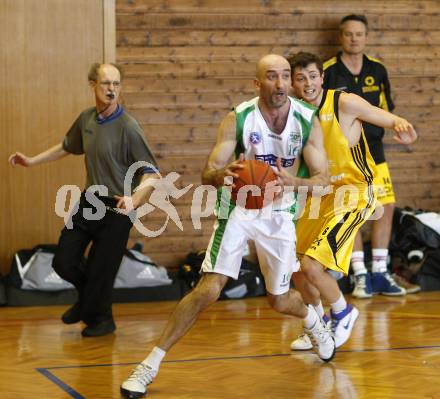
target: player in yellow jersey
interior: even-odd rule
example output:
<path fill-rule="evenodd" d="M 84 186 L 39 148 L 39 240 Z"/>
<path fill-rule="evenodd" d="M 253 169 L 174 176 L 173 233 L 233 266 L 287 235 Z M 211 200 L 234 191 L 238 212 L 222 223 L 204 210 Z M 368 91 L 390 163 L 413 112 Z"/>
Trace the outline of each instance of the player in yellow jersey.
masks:
<path fill-rule="evenodd" d="M 408 144 L 416 141 L 417 135 L 412 125 L 406 120 L 372 105 L 357 95 L 339 91 L 323 89 L 323 67 L 320 58 L 313 54 L 301 52 L 289 58 L 292 72 L 292 85 L 295 96 L 319 108 L 320 120 L 324 135 L 324 144 L 329 160 L 329 170 L 332 182 L 331 193 L 321 198 L 318 217 L 313 219 L 310 210 L 316 200 L 309 196 L 305 211 L 297 224 L 297 251 L 301 258 L 301 272 L 295 273 L 294 280 L 305 301 L 314 305 L 320 315 L 324 318 L 324 312 L 320 298 L 322 296 L 331 306 L 331 324 L 335 337 L 336 347 L 341 346 L 349 337 L 354 324 L 359 314 L 358 310 L 346 302 L 335 279 L 326 270 L 347 274 L 356 233 L 364 222 L 370 217 L 376 206 L 375 201 L 376 196 L 373 184 L 373 180 L 377 170 L 364 136 L 362 126 L 363 121 L 394 130 L 396 140 L 401 143 Z M 311 344 L 306 338 L 301 337 L 292 343 L 292 349 L 308 349 Z"/>

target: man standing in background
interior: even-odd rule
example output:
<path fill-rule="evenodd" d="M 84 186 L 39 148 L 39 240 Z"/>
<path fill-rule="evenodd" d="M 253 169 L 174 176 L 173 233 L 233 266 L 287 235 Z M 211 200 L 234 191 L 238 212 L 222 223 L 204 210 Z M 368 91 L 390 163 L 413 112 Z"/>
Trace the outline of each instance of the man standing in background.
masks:
<path fill-rule="evenodd" d="M 373 222 L 371 234 L 372 250 L 372 272 L 371 279 L 365 266 L 362 237 L 359 231 L 356 237 L 351 260 L 355 279 L 355 287 L 352 295 L 358 298 L 369 298 L 375 293 L 380 293 L 386 295 L 406 295 L 405 289 L 397 285 L 387 270 L 388 247 L 391 235 L 395 199 L 388 167 L 385 158 L 383 143 L 384 129 L 368 123 L 363 123 L 366 139 L 377 168 L 378 173 L 374 180 L 374 184 L 378 190 L 378 206 L 383 205 L 383 216 Z M 368 31 L 368 21 L 364 15 L 346 15 L 340 22 L 339 29 L 342 51 L 324 63 L 324 88 L 341 90 L 359 95 L 371 104 L 391 112 L 394 108 L 390 93 L 390 85 L 386 69 L 380 61 L 364 54 Z"/>

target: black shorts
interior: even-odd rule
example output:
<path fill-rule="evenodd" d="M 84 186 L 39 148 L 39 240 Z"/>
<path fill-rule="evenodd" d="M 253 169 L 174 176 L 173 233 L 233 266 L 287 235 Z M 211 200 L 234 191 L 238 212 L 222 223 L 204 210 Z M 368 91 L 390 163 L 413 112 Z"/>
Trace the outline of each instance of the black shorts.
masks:
<path fill-rule="evenodd" d="M 381 139 L 380 140 L 374 139 L 376 140 L 369 140 L 366 137 L 370 152 L 376 164 L 380 164 L 386 162 L 385 158 L 384 147 L 383 143 Z"/>

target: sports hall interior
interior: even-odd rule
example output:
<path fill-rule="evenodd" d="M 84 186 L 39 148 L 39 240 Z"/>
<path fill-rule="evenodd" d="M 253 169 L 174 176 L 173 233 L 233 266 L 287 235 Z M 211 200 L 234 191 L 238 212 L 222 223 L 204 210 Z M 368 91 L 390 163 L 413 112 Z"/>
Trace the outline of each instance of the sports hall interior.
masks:
<path fill-rule="evenodd" d="M 418 129 L 419 141 L 407 146 L 395 143 L 389 131 L 384 141 L 398 206 L 440 211 L 440 139 L 437 135 L 440 121 L 440 1 L 430 0 L 342 0 L 338 1 L 308 0 L 0 0 L 1 66 L 0 124 L 3 143 L 0 155 L 2 189 L 0 196 L 0 272 L 7 275 L 15 251 L 42 243 L 56 243 L 64 221 L 53 210 L 57 191 L 64 184 L 84 186 L 85 174 L 82 157 L 71 157 L 27 171 L 7 166 L 8 155 L 18 148 L 28 153 L 37 153 L 61 141 L 77 114 L 94 103 L 85 79 L 91 62 L 119 62 L 125 71 L 121 98 L 125 107 L 137 118 L 158 161 L 162 175 L 178 172 L 177 188 L 193 185 L 186 195 L 173 201 L 183 226 L 182 231 L 172 220 L 158 237 L 148 238 L 133 229 L 128 244 L 142 243 L 144 252 L 159 264 L 176 271 L 187 254 L 207 247 L 215 217 L 202 215 L 200 227 L 194 227 L 190 203 L 208 155 L 214 144 L 219 122 L 233 106 L 256 95 L 252 80 L 257 59 L 270 52 L 285 56 L 303 50 L 329 58 L 339 50 L 338 21 L 348 13 L 366 14 L 370 22 L 367 53 L 385 63 L 390 77 L 395 113 L 408 119 Z M 301 331 L 300 321 L 274 313 L 263 297 L 218 302 L 207 310 L 186 337 L 171 350 L 147 396 L 154 398 L 425 398 L 440 398 L 440 293 L 433 291 L 398 297 L 376 296 L 370 300 L 348 299 L 359 307 L 360 316 L 349 342 L 338 351 L 333 362 L 324 364 L 310 352 L 292 353 L 288 345 Z M 100 399 L 119 398 L 119 386 L 134 365 L 151 349 L 176 301 L 117 304 L 113 307 L 119 330 L 109 336 L 86 340 L 78 334 L 79 327 L 63 325 L 58 319 L 65 306 L 0 307 L 0 398 Z M 158 209 L 148 216 L 147 226 L 153 230 L 162 227 L 165 215 Z"/>

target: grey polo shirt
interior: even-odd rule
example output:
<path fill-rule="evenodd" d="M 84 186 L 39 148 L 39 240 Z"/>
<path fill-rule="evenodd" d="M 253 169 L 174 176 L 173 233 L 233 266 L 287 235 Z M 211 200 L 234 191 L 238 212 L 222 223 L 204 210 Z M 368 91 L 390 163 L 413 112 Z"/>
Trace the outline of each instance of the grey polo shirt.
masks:
<path fill-rule="evenodd" d="M 86 110 L 81 113 L 67 133 L 62 144 L 64 150 L 73 154 L 85 154 L 85 162 L 87 173 L 86 189 L 93 185 L 103 185 L 107 187 L 109 196 L 124 195 L 124 180 L 129 167 L 134 163 L 138 161 L 148 162 L 151 166 L 145 166 L 137 170 L 131 189 L 137 186 L 142 175 L 146 173 L 154 173 L 154 168 L 157 168 L 157 164 L 145 138 L 143 131 L 138 122 L 121 107 L 112 115 L 102 121 L 98 118 L 95 107 Z"/>

